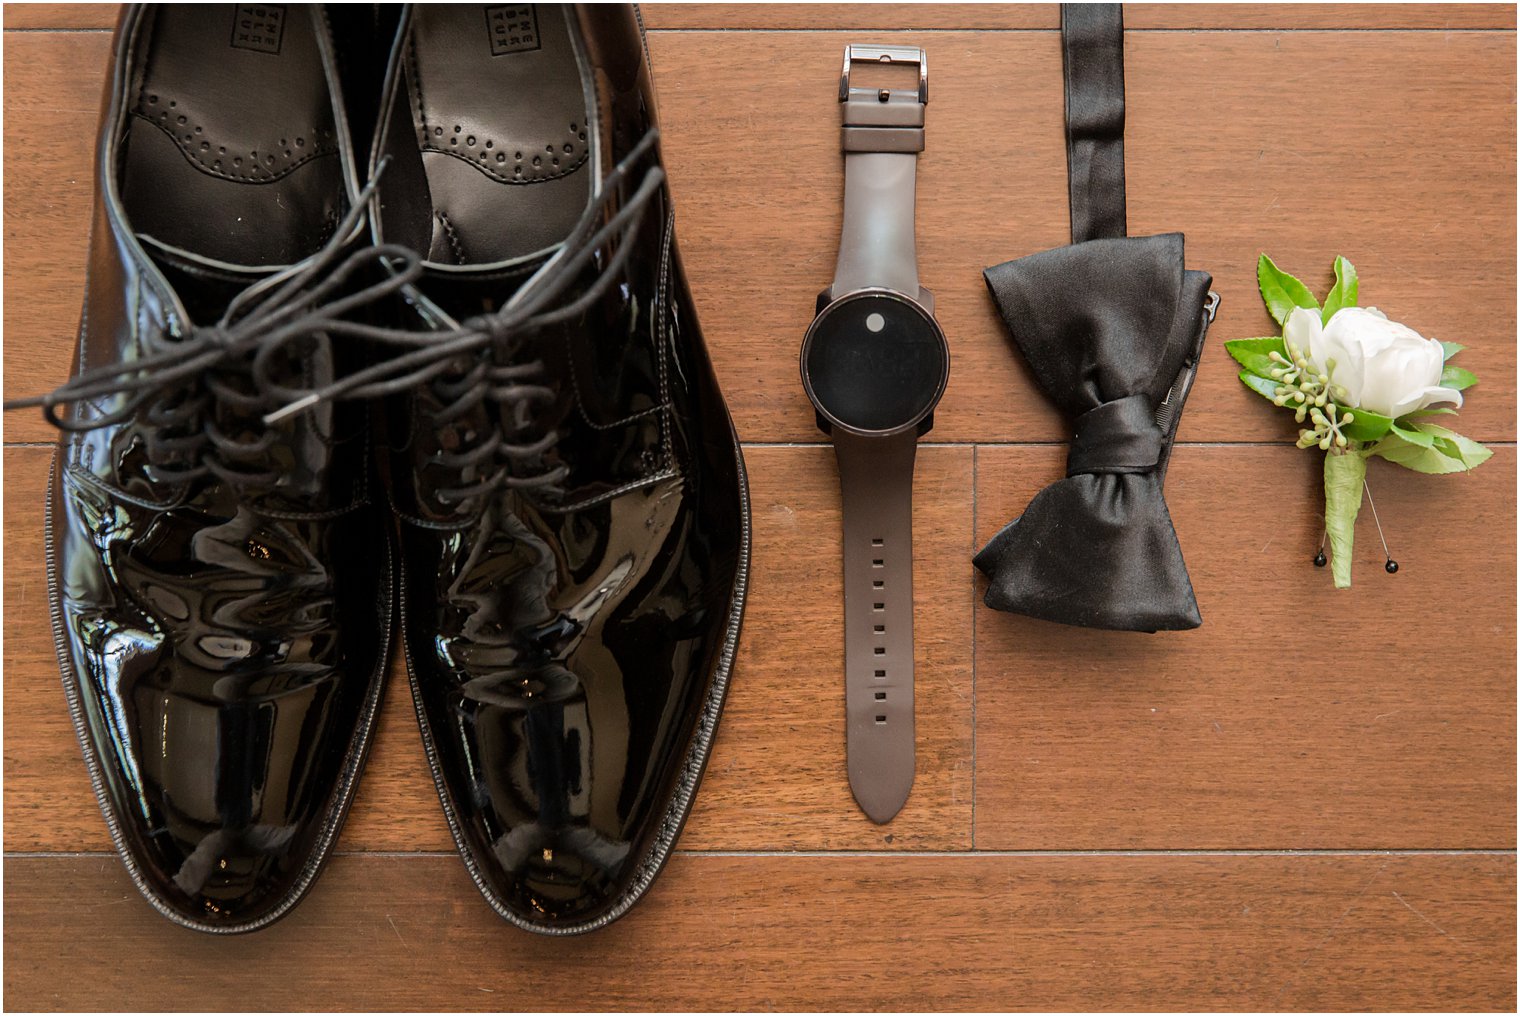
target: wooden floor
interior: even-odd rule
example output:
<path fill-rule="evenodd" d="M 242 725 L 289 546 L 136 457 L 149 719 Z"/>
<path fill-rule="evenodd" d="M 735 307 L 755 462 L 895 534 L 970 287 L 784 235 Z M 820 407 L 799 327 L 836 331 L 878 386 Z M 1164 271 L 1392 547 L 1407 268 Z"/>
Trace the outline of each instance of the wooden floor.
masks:
<path fill-rule="evenodd" d="M 1063 469 L 1065 430 L 1007 344 L 979 278 L 983 266 L 1067 242 L 1061 68 L 1055 7 L 647 6 L 680 237 L 703 324 L 746 448 L 755 504 L 755 581 L 732 692 L 710 769 L 677 855 L 647 900 L 611 929 L 569 942 L 515 932 L 487 910 L 451 850 L 399 671 L 340 854 L 294 916 L 257 935 L 219 941 L 169 926 L 138 897 L 110 849 L 67 718 L 49 636 L 39 531 L 51 433 L 29 414 L 4 420 L 4 1003 L 7 1008 L 890 1008 L 1513 1009 L 1516 1001 L 1516 48 L 1514 7 L 1132 5 L 1126 18 L 1130 232 L 1186 231 L 1191 265 L 1212 271 L 1223 302 L 1168 480 L 1168 495 L 1206 623 L 1200 631 L 1152 636 L 1086 632 L 987 611 L 969 555 Z M 817 292 L 831 277 L 840 214 L 836 87 L 841 44 L 874 40 L 924 45 L 932 56 L 928 140 L 919 175 L 919 258 L 953 348 L 953 376 L 916 474 L 918 783 L 891 825 L 876 828 L 852 806 L 843 765 L 838 496 L 831 462 L 797 380 L 795 356 Z M 1272 330 L 1255 292 L 1253 265 L 1261 250 L 1323 291 L 1338 252 L 1361 270 L 1363 299 L 1428 334 L 1469 345 L 1462 362 L 1479 374 L 1459 428 L 1496 451 L 1474 475 L 1430 479 L 1374 462 L 1369 478 L 1401 571 L 1387 576 L 1370 516 L 1360 526 L 1355 589 L 1337 593 L 1309 561 L 1321 533 L 1314 457 L 1292 448 L 1292 428 L 1239 386 L 1221 341 Z M 105 7 L 45 5 L 4 9 L 5 393 L 48 389 L 65 376 L 80 301 L 97 107 L 115 12 Z"/>

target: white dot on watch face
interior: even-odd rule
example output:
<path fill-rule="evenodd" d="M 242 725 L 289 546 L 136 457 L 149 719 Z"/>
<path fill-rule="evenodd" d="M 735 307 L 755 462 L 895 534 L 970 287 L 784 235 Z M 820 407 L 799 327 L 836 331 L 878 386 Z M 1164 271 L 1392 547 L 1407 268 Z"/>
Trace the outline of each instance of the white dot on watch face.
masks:
<path fill-rule="evenodd" d="M 882 314 L 878 313 L 872 313 L 867 316 L 865 323 L 868 330 L 874 333 L 879 332 L 884 328 L 885 320 Z"/>

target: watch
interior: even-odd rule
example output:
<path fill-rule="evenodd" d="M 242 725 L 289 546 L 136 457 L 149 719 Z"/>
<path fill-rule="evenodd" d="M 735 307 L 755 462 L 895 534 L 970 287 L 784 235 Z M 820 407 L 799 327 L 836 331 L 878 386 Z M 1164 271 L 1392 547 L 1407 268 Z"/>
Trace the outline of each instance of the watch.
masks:
<path fill-rule="evenodd" d="M 950 370 L 948 344 L 932 313 L 933 296 L 919 285 L 914 237 L 916 154 L 923 150 L 927 79 L 925 52 L 917 47 L 846 46 L 839 88 L 845 173 L 843 227 L 834 281 L 818 298 L 816 316 L 801 344 L 801 377 L 821 429 L 833 438 L 842 492 L 847 761 L 851 789 L 862 810 L 876 823 L 888 822 L 907 801 L 914 780 L 913 619 L 911 494 L 917 437 L 929 430 Z M 863 88 L 851 85 L 852 62 L 917 65 L 918 89 Z"/>

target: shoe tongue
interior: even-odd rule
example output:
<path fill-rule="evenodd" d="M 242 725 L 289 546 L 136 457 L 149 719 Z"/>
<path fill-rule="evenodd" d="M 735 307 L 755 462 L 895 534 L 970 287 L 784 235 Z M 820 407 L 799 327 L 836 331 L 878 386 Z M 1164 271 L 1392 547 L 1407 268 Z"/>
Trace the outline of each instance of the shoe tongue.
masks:
<path fill-rule="evenodd" d="M 424 266 L 422 289 L 428 301 L 459 322 L 480 315 L 498 312 L 545 262 L 544 257 L 507 268 L 465 269 L 442 270 L 432 266 Z"/>
<path fill-rule="evenodd" d="M 197 255 L 139 234 L 146 251 L 178 295 L 192 323 L 204 326 L 220 321 L 232 300 L 251 286 L 284 270 L 289 266 L 239 266 Z M 335 378 L 330 342 L 314 339 L 292 347 L 270 365 L 275 378 L 294 386 L 327 383 Z M 255 436 L 263 430 L 262 414 L 274 405 L 255 406 L 225 399 L 218 401 L 214 410 L 216 422 L 224 433 L 246 437 Z M 236 367 L 216 372 L 225 385 L 248 396 L 254 396 L 249 379 Z M 331 413 L 315 412 L 314 417 L 319 424 L 327 421 Z M 287 430 L 302 430 L 294 425 Z"/>
<path fill-rule="evenodd" d="M 242 266 L 202 257 L 191 252 L 165 244 L 144 233 L 137 236 L 152 261 L 162 271 L 171 287 L 180 298 L 190 319 L 197 324 L 209 324 L 220 319 L 233 299 L 251 285 L 282 270 L 287 266 Z"/>

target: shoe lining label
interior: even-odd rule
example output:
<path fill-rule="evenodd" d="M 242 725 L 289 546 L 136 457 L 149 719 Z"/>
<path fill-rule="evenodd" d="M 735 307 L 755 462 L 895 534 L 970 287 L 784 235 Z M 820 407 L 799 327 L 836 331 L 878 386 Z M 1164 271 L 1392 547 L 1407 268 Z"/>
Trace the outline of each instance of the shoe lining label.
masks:
<path fill-rule="evenodd" d="M 286 10 L 284 5 L 250 4 L 236 6 L 231 39 L 232 48 L 274 55 L 279 55 L 281 49 Z"/>
<path fill-rule="evenodd" d="M 538 32 L 535 5 L 530 4 L 487 6 L 485 10 L 490 51 L 493 56 L 539 50 L 541 43 Z"/>

